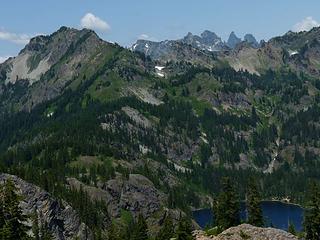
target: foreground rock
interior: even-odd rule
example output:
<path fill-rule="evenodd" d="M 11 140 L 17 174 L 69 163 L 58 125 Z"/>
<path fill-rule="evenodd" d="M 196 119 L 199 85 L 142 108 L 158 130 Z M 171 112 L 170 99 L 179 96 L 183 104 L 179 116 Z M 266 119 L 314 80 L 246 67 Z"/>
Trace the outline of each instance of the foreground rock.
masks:
<path fill-rule="evenodd" d="M 19 193 L 23 196 L 23 200 L 20 205 L 24 213 L 29 216 L 34 214 L 36 212 L 38 216 L 38 223 L 46 225 L 52 234 L 54 239 L 61 240 L 77 239 L 82 240 L 86 239 L 88 240 L 93 239 L 91 232 L 85 224 L 80 221 L 79 217 L 69 204 L 57 200 L 52 197 L 48 192 L 44 191 L 38 187 L 23 180 L 15 176 L 7 174 L 0 174 L 0 183 L 2 183 L 8 179 L 12 180 L 18 189 Z"/>
<path fill-rule="evenodd" d="M 298 240 L 298 238 L 291 234 L 285 231 L 277 229 L 271 228 L 263 228 L 255 227 L 251 225 L 247 224 L 243 224 L 238 226 L 230 228 L 226 230 L 217 236 L 206 236 L 206 234 L 202 231 L 195 231 L 194 234 L 196 238 L 196 240 L 241 240 L 245 239 L 256 240 Z"/>

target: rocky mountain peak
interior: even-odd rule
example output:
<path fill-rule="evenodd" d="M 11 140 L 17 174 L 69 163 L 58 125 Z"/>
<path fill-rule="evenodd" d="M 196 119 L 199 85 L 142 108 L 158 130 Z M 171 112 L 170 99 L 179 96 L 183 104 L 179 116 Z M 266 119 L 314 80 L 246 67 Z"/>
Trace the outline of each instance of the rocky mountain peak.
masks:
<path fill-rule="evenodd" d="M 219 37 L 213 32 L 206 30 L 201 34 L 201 37 L 204 44 L 215 44 L 217 40 L 218 41 L 221 41 L 221 38 Z"/>
<path fill-rule="evenodd" d="M 191 39 L 194 35 L 190 32 L 188 32 L 186 36 L 183 38 L 187 39 Z"/>
<path fill-rule="evenodd" d="M 241 42 L 241 38 L 238 38 L 235 33 L 236 32 L 232 31 L 229 36 L 227 43 L 227 46 L 233 49 L 234 47 L 235 49 L 236 45 L 240 43 Z"/>
<path fill-rule="evenodd" d="M 49 38 L 48 36 L 40 35 L 41 36 L 37 36 L 33 38 L 32 38 L 22 51 L 19 53 L 22 53 L 26 51 L 39 51 L 43 50 L 43 49 L 48 42 Z"/>
<path fill-rule="evenodd" d="M 224 48 L 224 44 L 220 37 L 215 34 L 215 33 L 208 30 L 205 30 L 200 36 L 196 35 L 193 35 L 193 34 L 189 32 L 181 41 L 192 46 L 199 49 L 209 51 L 218 51 Z"/>
<path fill-rule="evenodd" d="M 44 50 L 45 46 L 51 43 L 62 44 L 64 43 L 60 42 L 61 40 L 77 41 L 79 36 L 80 37 L 84 35 L 85 35 L 93 37 L 99 39 L 99 38 L 96 33 L 92 30 L 88 29 L 84 29 L 80 30 L 63 26 L 55 32 L 49 35 L 39 35 L 34 37 L 30 39 L 30 41 L 25 47 L 19 54 L 29 51 L 30 52 L 36 51 L 37 52 Z"/>
<path fill-rule="evenodd" d="M 254 47 L 257 48 L 259 47 L 259 44 L 256 39 L 252 34 L 246 34 L 244 37 L 244 41 L 247 42 Z"/>
<path fill-rule="evenodd" d="M 93 52 L 99 45 L 103 44 L 94 31 L 87 29 L 78 30 L 73 28 L 61 27 L 58 31 L 46 36 L 42 35 L 34 37 L 30 41 L 20 52 L 16 57 L 12 58 L 0 66 L 0 70 L 2 69 L 3 75 L 5 75 L 4 79 L 5 83 L 9 82 L 14 83 L 18 80 L 27 80 L 31 84 L 37 81 L 53 66 L 64 57 L 75 54 L 85 55 Z M 63 71 L 67 74 L 72 72 Z M 81 44 L 82 48 L 79 48 Z"/>

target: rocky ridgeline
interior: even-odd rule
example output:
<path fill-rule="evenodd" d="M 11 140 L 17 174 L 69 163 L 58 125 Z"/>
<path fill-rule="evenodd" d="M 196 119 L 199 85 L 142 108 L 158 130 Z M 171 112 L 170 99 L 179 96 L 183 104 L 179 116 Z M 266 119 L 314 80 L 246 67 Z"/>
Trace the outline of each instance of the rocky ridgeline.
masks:
<path fill-rule="evenodd" d="M 20 205 L 24 213 L 29 216 L 33 215 L 36 212 L 38 216 L 38 220 L 39 224 L 45 224 L 53 235 L 54 239 L 62 240 L 77 239 L 81 240 L 88 239 L 88 240 L 93 239 L 91 232 L 85 224 L 81 222 L 77 213 L 73 210 L 71 206 L 64 202 L 59 201 L 52 197 L 48 192 L 44 191 L 38 187 L 23 180 L 15 176 L 6 174 L 0 174 L 0 183 L 2 183 L 8 179 L 12 179 L 20 194 L 22 195 L 23 199 Z"/>
<path fill-rule="evenodd" d="M 251 225 L 247 224 L 243 224 L 238 226 L 230 228 L 226 230 L 217 236 L 206 236 L 206 234 L 202 231 L 195 231 L 194 234 L 195 238 L 196 236 L 196 240 L 242 240 L 246 239 L 255 240 L 298 240 L 298 238 L 291 234 L 285 231 L 277 229 L 271 228 L 265 228 L 255 227 Z"/>

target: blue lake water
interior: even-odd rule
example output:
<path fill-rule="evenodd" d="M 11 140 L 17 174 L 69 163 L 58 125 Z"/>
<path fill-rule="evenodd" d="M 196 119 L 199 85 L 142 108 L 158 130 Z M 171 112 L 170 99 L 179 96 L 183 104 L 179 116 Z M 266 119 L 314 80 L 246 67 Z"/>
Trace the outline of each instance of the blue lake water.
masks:
<path fill-rule="evenodd" d="M 300 232 L 303 228 L 303 224 L 304 210 L 300 206 L 296 205 L 279 202 L 273 201 L 263 201 L 261 205 L 265 222 L 265 226 L 272 226 L 280 229 L 287 230 L 289 223 L 294 224 L 296 230 Z M 193 212 L 193 216 L 195 220 L 199 225 L 199 226 L 203 228 L 208 225 L 212 225 L 213 217 L 213 212 L 209 209 L 202 209 Z M 243 202 L 241 205 L 241 212 L 240 216 L 242 220 L 245 220 L 247 215 L 245 205 Z"/>

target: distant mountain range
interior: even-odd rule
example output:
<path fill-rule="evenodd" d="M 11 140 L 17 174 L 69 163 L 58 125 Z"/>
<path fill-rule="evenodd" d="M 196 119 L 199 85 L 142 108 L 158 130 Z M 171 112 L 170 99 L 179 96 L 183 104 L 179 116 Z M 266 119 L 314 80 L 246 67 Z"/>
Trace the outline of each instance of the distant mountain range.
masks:
<path fill-rule="evenodd" d="M 231 32 L 227 42 L 223 41 L 218 35 L 210 31 L 206 30 L 199 36 L 193 34 L 189 32 L 184 38 L 176 40 L 169 40 L 158 42 L 147 40 L 139 39 L 131 48 L 132 50 L 142 52 L 148 56 L 150 56 L 153 58 L 159 58 L 169 52 L 173 50 L 175 45 L 178 44 L 189 45 L 197 49 L 210 52 L 229 51 L 235 48 L 238 44 L 243 43 L 247 43 L 254 48 L 258 48 L 260 45 L 252 34 L 246 34 L 243 40 L 237 37 L 235 33 Z"/>

